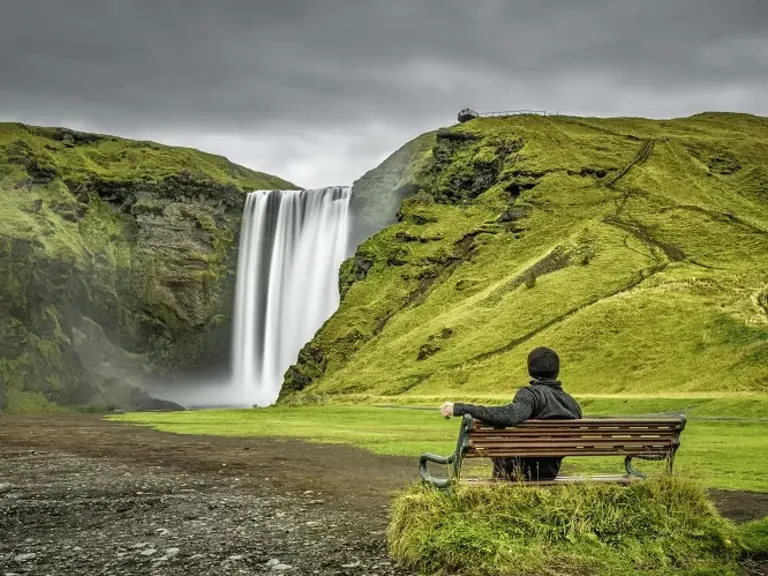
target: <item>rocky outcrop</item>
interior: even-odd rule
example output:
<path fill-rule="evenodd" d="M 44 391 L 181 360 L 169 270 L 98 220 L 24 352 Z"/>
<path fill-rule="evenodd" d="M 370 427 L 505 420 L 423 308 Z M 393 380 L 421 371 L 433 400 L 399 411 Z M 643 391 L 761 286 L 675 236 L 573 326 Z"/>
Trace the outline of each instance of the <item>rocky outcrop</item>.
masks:
<path fill-rule="evenodd" d="M 53 403 L 67 405 L 104 404 L 137 407 L 115 383 L 137 387 L 156 380 L 169 381 L 194 371 L 225 369 L 228 356 L 236 245 L 246 191 L 261 188 L 296 188 L 289 183 L 232 164 L 225 159 L 189 150 L 58 129 L 44 129 L 4 124 L 0 126 L 0 284 L 0 383 L 4 384 L 6 398 L 40 396 Z"/>
<path fill-rule="evenodd" d="M 350 208 L 353 217 L 350 238 L 351 245 L 356 246 L 386 226 L 395 223 L 398 210 L 402 200 L 416 193 L 419 189 L 419 183 L 413 179 L 419 167 L 430 160 L 435 139 L 435 133 L 430 132 L 422 135 L 408 143 L 389 157 L 378 167 L 368 172 L 353 184 Z"/>

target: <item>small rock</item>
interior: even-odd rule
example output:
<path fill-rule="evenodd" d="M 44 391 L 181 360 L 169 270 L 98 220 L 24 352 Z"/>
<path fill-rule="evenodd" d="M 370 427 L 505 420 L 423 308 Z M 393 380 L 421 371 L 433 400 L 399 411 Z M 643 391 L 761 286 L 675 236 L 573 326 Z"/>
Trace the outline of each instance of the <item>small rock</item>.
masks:
<path fill-rule="evenodd" d="M 233 555 L 227 558 L 230 561 L 238 561 L 243 559 L 244 557 L 241 555 Z"/>
<path fill-rule="evenodd" d="M 355 561 L 355 562 L 344 564 L 340 567 L 347 569 L 360 567 L 361 563 L 360 561 L 359 561 Z"/>
<path fill-rule="evenodd" d="M 165 555 L 168 557 L 173 557 L 179 554 L 181 549 L 177 548 L 169 548 L 165 550 Z"/>
<path fill-rule="evenodd" d="M 292 566 L 287 564 L 281 563 L 278 564 L 273 566 L 272 565 L 272 570 L 281 572 L 284 571 L 291 570 Z"/>
<path fill-rule="evenodd" d="M 12 484 L 8 483 L 0 483 L 0 494 L 4 494 L 12 491 L 14 487 L 13 486 Z"/>
<path fill-rule="evenodd" d="M 281 563 L 282 562 L 278 559 L 272 559 L 268 561 L 267 564 L 268 567 L 272 567 L 277 565 Z"/>
<path fill-rule="evenodd" d="M 133 549 L 138 549 L 146 547 L 150 544 L 147 543 L 146 542 L 142 543 L 138 543 L 132 546 Z"/>
<path fill-rule="evenodd" d="M 156 553 L 157 551 L 156 549 L 152 548 L 148 548 L 139 553 L 142 556 L 150 556 Z"/>
<path fill-rule="evenodd" d="M 33 560 L 37 557 L 37 553 L 26 553 L 24 554 L 20 554 L 16 556 L 15 556 L 14 560 L 17 562 L 21 563 Z"/>

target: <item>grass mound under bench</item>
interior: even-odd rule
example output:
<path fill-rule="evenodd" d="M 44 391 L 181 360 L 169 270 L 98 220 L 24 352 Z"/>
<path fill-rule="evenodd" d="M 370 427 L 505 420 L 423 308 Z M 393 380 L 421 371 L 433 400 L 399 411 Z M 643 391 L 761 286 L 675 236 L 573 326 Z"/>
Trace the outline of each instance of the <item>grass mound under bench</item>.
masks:
<path fill-rule="evenodd" d="M 739 573 L 739 559 L 745 555 L 740 528 L 720 516 L 698 483 L 675 476 L 665 476 L 625 486 L 599 483 L 520 489 L 513 484 L 497 484 L 489 486 L 460 485 L 448 492 L 417 484 L 397 498 L 388 534 L 391 556 L 404 567 L 427 574 L 440 574 L 518 576 L 536 574 L 617 576 L 636 573 L 662 575 L 726 575 Z"/>

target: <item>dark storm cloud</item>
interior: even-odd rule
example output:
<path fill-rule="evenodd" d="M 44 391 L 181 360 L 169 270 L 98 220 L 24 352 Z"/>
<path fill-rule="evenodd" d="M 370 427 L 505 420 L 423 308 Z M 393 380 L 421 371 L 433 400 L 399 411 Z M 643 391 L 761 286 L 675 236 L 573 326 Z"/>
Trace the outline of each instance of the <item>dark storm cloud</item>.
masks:
<path fill-rule="evenodd" d="M 767 114 L 768 64 L 768 2 L 764 0 L 579 0 L 278 0 L 0 0 L 0 118 L 39 119 L 48 123 L 81 122 L 106 129 L 157 134 L 171 140 L 184 133 L 224 142 L 246 133 L 255 138 L 278 137 L 287 148 L 307 146 L 291 140 L 321 129 L 333 142 L 345 141 L 348 153 L 372 160 L 421 129 L 453 121 L 457 109 L 467 104 L 482 109 L 527 107 L 550 108 L 575 113 L 669 115 L 723 107 Z M 379 138 L 382 146 L 371 145 L 369 137 Z"/>

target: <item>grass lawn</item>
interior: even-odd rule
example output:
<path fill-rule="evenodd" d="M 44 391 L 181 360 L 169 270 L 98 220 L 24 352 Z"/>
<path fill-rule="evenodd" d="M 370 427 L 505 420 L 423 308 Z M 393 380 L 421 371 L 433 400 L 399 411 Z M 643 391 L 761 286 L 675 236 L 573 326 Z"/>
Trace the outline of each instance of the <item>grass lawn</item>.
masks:
<path fill-rule="evenodd" d="M 458 419 L 444 420 L 436 411 L 407 407 L 321 405 L 304 407 L 276 407 L 254 410 L 219 410 L 166 413 L 134 413 L 112 416 L 111 419 L 138 424 L 173 433 L 250 437 L 290 437 L 325 443 L 348 443 L 383 454 L 413 456 L 416 469 L 418 455 L 426 451 L 447 454 L 453 451 L 458 433 Z M 607 415 L 636 414 L 686 409 L 689 417 L 676 463 L 678 473 L 698 479 L 710 488 L 757 491 L 768 491 L 768 469 L 764 464 L 768 459 L 768 401 L 764 398 L 636 399 L 604 397 L 581 400 L 587 415 Z M 566 461 L 564 471 L 621 473 L 622 458 L 583 458 Z M 738 418 L 738 414 L 748 414 L 751 419 L 717 420 L 711 418 Z M 639 463 L 641 468 L 651 469 L 656 463 Z M 744 410 L 747 403 L 753 409 Z"/>

